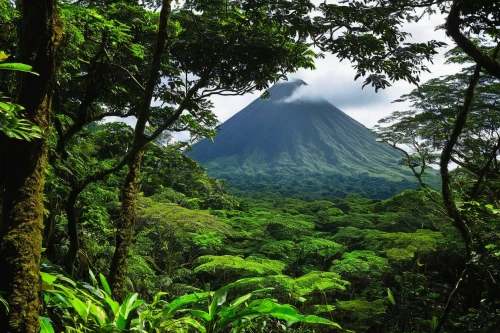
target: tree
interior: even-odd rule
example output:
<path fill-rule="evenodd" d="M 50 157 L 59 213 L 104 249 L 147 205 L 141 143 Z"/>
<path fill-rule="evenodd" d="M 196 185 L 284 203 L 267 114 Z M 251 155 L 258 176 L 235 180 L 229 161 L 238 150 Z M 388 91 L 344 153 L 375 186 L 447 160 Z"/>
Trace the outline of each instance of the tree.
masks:
<path fill-rule="evenodd" d="M 39 76 L 21 74 L 16 102 L 24 107 L 22 116 L 39 128 L 43 134 L 41 138 L 27 141 L 2 137 L 2 178 L 0 183 L 3 190 L 2 207 L 1 244 L 0 255 L 3 273 L 0 279 L 0 289 L 7 291 L 10 310 L 9 315 L 0 314 L 0 326 L 11 332 L 37 332 L 39 325 L 38 311 L 40 306 L 38 297 L 40 256 L 42 247 L 44 171 L 48 154 L 47 138 L 50 127 L 49 117 L 51 111 L 56 70 L 57 54 L 61 37 L 61 21 L 59 17 L 56 1 L 25 0 L 20 3 L 21 18 L 19 36 L 19 61 L 30 65 Z"/>
<path fill-rule="evenodd" d="M 500 63 L 497 58 L 500 43 L 495 50 L 484 51 L 474 42 L 474 38 L 491 38 L 498 42 L 498 26 L 500 22 L 500 6 L 497 2 L 485 0 L 480 1 L 464 0 L 454 0 L 449 8 L 448 15 L 445 27 L 447 33 L 463 51 L 474 60 L 479 67 L 484 69 L 491 75 L 500 79 Z"/>
<path fill-rule="evenodd" d="M 121 298 L 126 270 L 128 254 L 134 231 L 136 202 L 139 175 L 143 152 L 147 143 L 155 139 L 165 130 L 183 123 L 196 131 L 201 131 L 206 137 L 212 133 L 203 129 L 203 125 L 210 126 L 213 115 L 206 106 L 209 106 L 207 98 L 212 95 L 238 95 L 268 86 L 269 82 L 275 82 L 289 72 L 301 67 L 311 67 L 315 54 L 309 51 L 303 40 L 296 41 L 287 28 L 269 19 L 270 11 L 267 7 L 244 8 L 236 1 L 230 9 L 221 2 L 210 4 L 186 3 L 185 7 L 173 16 L 174 21 L 180 28 L 176 37 L 174 30 L 169 37 L 167 29 L 170 15 L 170 1 L 163 1 L 159 29 L 144 93 L 139 108 L 133 145 L 129 153 L 128 170 L 123 187 L 122 198 L 122 209 L 116 239 L 116 247 L 111 266 L 110 282 L 116 296 Z M 160 109 L 151 107 L 151 101 L 154 96 L 161 99 L 168 105 Z M 146 122 L 151 122 L 154 127 L 151 135 L 145 134 Z M 162 75 L 168 75 L 169 82 L 158 85 L 158 81 Z M 168 53 L 166 47 L 168 36 Z"/>
<path fill-rule="evenodd" d="M 489 213 L 487 209 L 497 205 L 497 158 L 500 147 L 499 143 L 498 100 L 498 79 L 483 71 L 481 65 L 477 64 L 466 68 L 461 73 L 429 81 L 408 95 L 403 96 L 401 101 L 411 101 L 413 110 L 396 113 L 380 122 L 394 122 L 389 127 L 377 128 L 383 139 L 395 145 L 399 143 L 408 144 L 415 154 L 407 154 L 410 167 L 422 170 L 427 164 L 439 162 L 442 185 L 441 196 L 442 204 L 454 227 L 460 232 L 465 248 L 465 268 L 462 272 L 455 287 L 450 293 L 449 299 L 435 328 L 435 332 L 439 332 L 445 325 L 455 297 L 460 290 L 471 271 L 479 269 L 487 276 L 482 262 L 495 261 L 494 257 L 487 259 L 488 251 L 484 238 L 492 239 L 487 235 L 492 232 L 482 223 Z M 476 60 L 462 55 L 454 49 L 449 55 L 452 62 L 469 63 Z M 497 57 L 500 48 L 481 45 L 482 50 L 493 50 L 493 60 Z M 461 168 L 453 173 L 449 169 L 449 164 L 452 160 Z M 418 177 L 423 172 L 417 172 Z"/>
<path fill-rule="evenodd" d="M 417 55 L 421 55 L 423 59 L 432 54 L 432 48 L 426 48 L 425 44 L 406 44 L 386 49 L 381 48 L 380 41 L 389 41 L 389 45 L 394 46 L 397 41 L 409 35 L 397 29 L 404 20 L 417 22 L 426 15 L 432 15 L 438 12 L 446 16 L 446 22 L 442 27 L 459 47 L 479 65 L 491 75 L 500 78 L 500 63 L 492 50 L 488 52 L 480 48 L 475 41 L 479 39 L 498 39 L 498 27 L 500 20 L 499 4 L 495 1 L 485 0 L 476 1 L 472 0 L 370 0 L 366 1 L 348 0 L 346 8 L 348 14 L 357 16 L 360 23 L 366 23 L 359 26 L 351 27 L 344 25 L 348 32 L 343 34 L 352 41 L 351 46 L 360 48 L 361 51 L 368 51 L 363 43 L 355 43 L 364 38 L 374 38 L 365 32 L 372 30 L 375 35 L 382 34 L 379 41 L 373 40 L 372 46 L 375 51 L 375 55 L 371 61 L 363 62 L 359 68 L 361 72 L 365 70 L 376 72 L 364 84 L 374 83 L 382 87 L 387 85 L 377 74 L 388 71 L 390 79 L 394 72 L 394 78 L 400 77 L 414 83 L 418 82 L 418 73 L 414 69 L 423 69 Z M 338 16 L 341 21 L 346 15 L 339 15 L 339 5 L 323 5 L 331 8 L 330 17 Z M 341 45 L 326 37 L 334 48 Z M 437 46 L 443 44 L 430 41 L 426 46 Z M 398 64 L 404 64 L 399 68 L 395 68 Z M 390 60 L 383 62 L 378 62 L 382 59 Z"/>
<path fill-rule="evenodd" d="M 391 86 L 390 81 L 404 80 L 414 84 L 418 84 L 420 72 L 429 71 L 425 63 L 432 60 L 438 49 L 446 44 L 438 41 L 431 40 L 425 43 L 411 43 L 405 41 L 411 35 L 401 29 L 404 22 L 417 22 L 422 17 L 415 13 L 415 8 L 446 2 L 441 0 L 429 1 L 424 4 L 420 1 L 414 0 L 377 0 L 371 1 L 347 0 L 337 4 L 322 3 L 318 6 L 323 15 L 315 18 L 312 30 L 314 42 L 322 51 L 334 54 L 341 60 L 345 59 L 351 62 L 357 73 L 355 79 L 366 77 L 363 86 L 370 85 L 374 87 L 375 91 Z"/>

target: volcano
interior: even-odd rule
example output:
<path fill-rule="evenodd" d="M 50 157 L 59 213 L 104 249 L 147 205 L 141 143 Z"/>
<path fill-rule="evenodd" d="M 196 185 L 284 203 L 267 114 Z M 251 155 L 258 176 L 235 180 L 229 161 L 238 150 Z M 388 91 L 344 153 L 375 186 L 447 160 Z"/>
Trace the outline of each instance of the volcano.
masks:
<path fill-rule="evenodd" d="M 270 98 L 266 99 L 259 98 L 222 124 L 219 133 L 213 141 L 205 139 L 195 144 L 192 151 L 187 154 L 207 168 L 208 175 L 227 180 L 229 185 L 240 190 L 253 192 L 268 189 L 277 191 L 284 195 L 297 195 L 312 194 L 324 197 L 342 197 L 349 193 L 357 193 L 374 198 L 385 198 L 409 188 L 417 188 L 416 183 L 408 171 L 398 164 L 402 156 L 401 152 L 384 143 L 377 142 L 377 136 L 361 124 L 347 115 L 325 99 L 295 99 L 291 98 L 295 91 L 306 83 L 301 80 L 292 82 L 279 82 L 269 89 Z"/>

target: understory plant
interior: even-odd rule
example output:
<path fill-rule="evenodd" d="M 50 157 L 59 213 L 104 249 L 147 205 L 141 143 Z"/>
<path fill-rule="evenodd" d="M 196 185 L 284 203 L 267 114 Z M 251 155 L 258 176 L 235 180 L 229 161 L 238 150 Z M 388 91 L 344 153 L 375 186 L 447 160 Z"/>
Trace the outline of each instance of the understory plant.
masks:
<path fill-rule="evenodd" d="M 341 328 L 337 323 L 314 315 L 301 315 L 296 308 L 288 304 L 281 304 L 266 295 L 274 288 L 258 288 L 265 278 L 247 278 L 225 285 L 217 290 L 187 294 L 170 301 L 166 301 L 167 293 L 159 292 L 150 304 L 138 298 L 138 293 L 129 293 L 121 304 L 113 300 L 111 290 L 105 277 L 99 273 L 99 282 L 91 270 L 89 273 L 91 283 L 72 281 L 62 270 L 50 265 L 44 265 L 41 274 L 44 303 L 44 314 L 41 318 L 41 333 L 66 332 L 70 333 L 91 332 L 105 333 L 110 332 L 135 332 L 148 333 L 171 332 L 200 332 L 205 333 L 228 332 L 234 333 L 252 331 L 256 329 L 269 332 L 275 329 L 286 330 L 294 324 L 307 325 L 327 325 L 333 328 Z M 242 289 L 254 289 L 241 296 L 229 298 L 228 293 L 235 294 Z"/>

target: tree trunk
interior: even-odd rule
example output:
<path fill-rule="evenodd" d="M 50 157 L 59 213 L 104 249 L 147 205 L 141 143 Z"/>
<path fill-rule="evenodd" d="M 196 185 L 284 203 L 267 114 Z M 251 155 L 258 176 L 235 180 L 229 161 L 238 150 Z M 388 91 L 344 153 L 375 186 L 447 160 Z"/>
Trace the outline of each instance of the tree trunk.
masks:
<path fill-rule="evenodd" d="M 442 182 L 442 191 L 443 203 L 448 215 L 453 221 L 453 225 L 461 234 L 466 250 L 467 265 L 457 283 L 455 288 L 450 295 L 445 308 L 433 332 L 439 333 L 446 323 L 451 309 L 453 299 L 463 285 L 463 282 L 469 271 L 469 267 L 472 263 L 474 253 L 480 254 L 480 259 L 484 253 L 484 248 L 476 238 L 471 228 L 470 223 L 462 214 L 456 204 L 454 195 L 451 186 L 451 176 L 449 172 L 448 165 L 451 159 L 451 155 L 454 147 L 458 141 L 463 130 L 466 125 L 467 119 L 470 113 L 470 109 L 474 96 L 475 89 L 480 77 L 481 69 L 481 65 L 476 65 L 474 73 L 470 80 L 465 96 L 463 107 L 458 113 L 457 118 L 452 134 L 444 148 L 441 154 L 440 165 L 440 170 Z"/>
<path fill-rule="evenodd" d="M 7 315 L 0 311 L 0 326 L 4 332 L 17 333 L 37 333 L 39 329 L 39 314 L 40 306 L 38 293 L 40 281 L 39 272 L 42 244 L 44 171 L 48 153 L 47 138 L 49 127 L 49 117 L 52 101 L 52 88 L 55 81 L 56 63 L 56 55 L 62 33 L 60 20 L 57 10 L 57 2 L 53 0 L 25 0 L 20 3 L 22 19 L 20 33 L 20 61 L 32 65 L 34 71 L 40 75 L 21 74 L 17 102 L 25 108 L 23 116 L 43 130 L 43 138 L 31 141 L 6 139 L 3 146 L 5 174 L 3 201 L 3 220 L 1 233 L 0 264 L 2 271 L 0 278 L 0 290 L 7 291 L 7 299 L 11 311 Z"/>
<path fill-rule="evenodd" d="M 43 247 L 46 249 L 44 253 L 45 257 L 52 258 L 55 254 L 55 240 L 54 238 L 55 234 L 56 220 L 58 215 L 60 215 L 60 211 L 59 206 L 60 206 L 59 199 L 55 199 L 50 202 L 47 208 L 50 212 L 48 217 L 46 219 L 44 227 L 43 243 Z"/>
<path fill-rule="evenodd" d="M 138 179 L 140 172 L 140 166 L 143 154 L 142 149 L 136 149 L 130 156 L 128 165 L 129 170 L 126 176 L 122 190 L 122 206 L 119 223 L 116 234 L 116 239 L 115 250 L 110 269 L 110 286 L 112 290 L 114 299 L 122 300 L 124 296 L 124 281 L 125 283 L 128 256 L 135 229 Z"/>
<path fill-rule="evenodd" d="M 70 243 L 68 251 L 65 260 L 65 264 L 66 272 L 73 276 L 74 276 L 74 268 L 76 260 L 77 255 L 80 247 L 79 241 L 77 216 L 76 207 L 76 203 L 78 196 L 81 191 L 73 189 L 70 193 L 67 200 L 66 205 L 66 210 L 68 222 L 68 232 Z"/>

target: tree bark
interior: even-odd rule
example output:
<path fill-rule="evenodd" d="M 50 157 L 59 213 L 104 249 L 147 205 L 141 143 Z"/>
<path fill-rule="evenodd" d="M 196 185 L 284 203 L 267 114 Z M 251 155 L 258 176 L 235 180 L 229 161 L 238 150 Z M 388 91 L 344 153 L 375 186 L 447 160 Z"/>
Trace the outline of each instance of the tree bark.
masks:
<path fill-rule="evenodd" d="M 40 75 L 21 74 L 17 102 L 25 108 L 22 115 L 43 130 L 43 138 L 29 141 L 6 139 L 2 148 L 5 158 L 5 175 L 3 199 L 3 220 L 1 233 L 0 264 L 2 271 L 0 278 L 0 290 L 7 291 L 7 299 L 11 311 L 6 315 L 0 311 L 0 326 L 4 332 L 17 333 L 38 333 L 40 304 L 38 295 L 40 280 L 39 270 L 42 246 L 44 169 L 46 164 L 48 151 L 47 140 L 49 129 L 49 116 L 52 103 L 52 90 L 55 80 L 57 52 L 62 33 L 56 0 L 23 0 L 20 7 L 22 18 L 20 29 L 20 61 L 33 66 L 33 70 Z"/>
<path fill-rule="evenodd" d="M 129 252 L 135 229 L 136 215 L 137 193 L 138 180 L 140 172 L 140 166 L 143 154 L 142 149 L 136 149 L 130 157 L 128 165 L 129 169 L 126 176 L 122 190 L 122 205 L 119 223 L 116 234 L 116 239 L 115 250 L 110 269 L 110 285 L 115 299 L 120 300 L 124 298 L 124 286 Z"/>
<path fill-rule="evenodd" d="M 74 268 L 77 256 L 80 246 L 78 231 L 78 224 L 76 207 L 76 203 L 78 196 L 81 191 L 78 189 L 73 189 L 70 193 L 67 200 L 66 205 L 66 210 L 68 222 L 68 232 L 70 243 L 68 251 L 65 260 L 65 264 L 66 272 L 73 276 L 74 276 Z"/>

